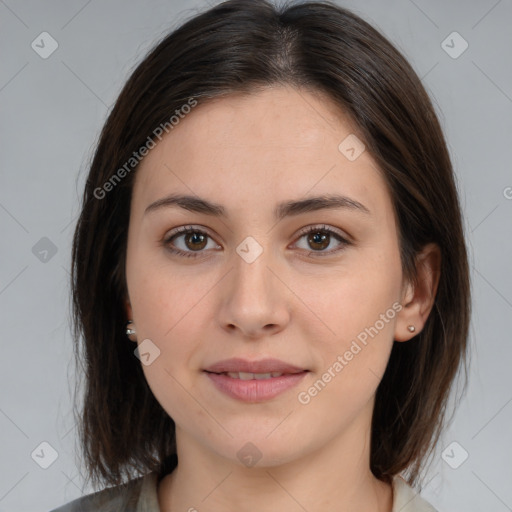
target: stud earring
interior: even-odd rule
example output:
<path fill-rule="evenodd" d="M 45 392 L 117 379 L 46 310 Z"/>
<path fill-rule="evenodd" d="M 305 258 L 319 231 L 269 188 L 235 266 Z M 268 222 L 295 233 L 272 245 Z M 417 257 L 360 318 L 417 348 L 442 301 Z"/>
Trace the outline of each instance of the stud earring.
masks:
<path fill-rule="evenodd" d="M 126 327 L 126 334 L 129 339 L 134 342 L 138 341 L 137 340 L 135 327 L 133 323 L 133 321 L 129 320 Z"/>
<path fill-rule="evenodd" d="M 409 332 L 415 332 L 415 327 L 413 325 L 409 325 L 408 328 Z"/>

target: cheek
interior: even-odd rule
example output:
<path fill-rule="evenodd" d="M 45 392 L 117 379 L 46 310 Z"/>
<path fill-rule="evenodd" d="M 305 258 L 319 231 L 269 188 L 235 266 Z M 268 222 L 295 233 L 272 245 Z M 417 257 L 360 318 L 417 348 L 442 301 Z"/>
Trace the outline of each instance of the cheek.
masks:
<path fill-rule="evenodd" d="M 355 337 L 366 328 L 375 324 L 380 318 L 380 314 L 385 314 L 400 297 L 402 274 L 398 252 L 391 251 L 387 254 L 366 254 L 362 251 L 352 254 L 344 266 L 316 280 L 316 285 L 312 288 L 310 280 L 303 280 L 304 286 L 297 294 L 304 298 L 305 303 L 323 326 L 322 330 L 326 343 L 341 343 Z M 386 324 L 384 329 L 379 321 L 380 330 L 389 331 L 391 322 Z M 388 316 L 395 316 L 393 308 Z"/>
<path fill-rule="evenodd" d="M 160 351 L 160 355 L 156 362 L 181 379 L 186 378 L 187 372 L 192 370 L 194 365 L 193 359 L 200 346 L 204 341 L 206 333 L 211 333 L 212 315 L 212 307 L 211 298 L 216 286 L 221 285 L 219 276 L 208 270 L 200 272 L 192 266 L 182 267 L 178 272 L 167 262 L 154 262 L 136 267 L 137 263 L 134 258 L 134 268 L 147 268 L 144 272 L 134 273 L 130 295 L 136 318 L 136 326 L 140 340 L 148 338 L 156 344 Z M 154 370 L 151 366 L 147 368 L 148 374 Z"/>
<path fill-rule="evenodd" d="M 385 370 L 393 343 L 394 329 L 397 312 L 401 307 L 399 303 L 402 274 L 399 253 L 392 248 L 388 251 L 362 252 L 341 271 L 327 279 L 313 293 L 309 289 L 307 304 L 319 321 L 311 322 L 323 334 L 315 336 L 315 351 L 320 357 L 318 373 L 315 377 L 320 377 L 319 389 L 325 384 L 325 390 L 320 393 L 327 400 L 338 398 L 348 402 L 364 403 L 372 396 Z M 311 324 L 309 336 L 313 337 L 314 328 Z"/>
<path fill-rule="evenodd" d="M 347 294 L 339 294 L 339 304 L 327 306 L 331 309 L 324 312 L 325 318 L 330 318 L 329 325 L 337 334 L 319 337 L 315 350 L 319 358 L 319 364 L 307 385 L 298 390 L 298 402 L 307 408 L 306 411 L 309 418 L 324 418 L 327 409 L 338 416 L 333 425 L 339 426 L 339 421 L 348 421 L 356 416 L 369 402 L 374 396 L 387 366 L 393 344 L 394 320 L 396 313 L 392 306 L 394 297 L 390 293 L 370 294 L 366 300 L 350 300 L 350 288 L 346 288 Z"/>
<path fill-rule="evenodd" d="M 204 280 L 194 275 L 192 266 L 178 271 L 159 253 L 161 249 L 150 252 L 140 251 L 133 254 L 131 266 L 128 270 L 130 297 L 137 321 L 137 329 L 146 336 L 160 341 L 164 340 L 166 333 L 170 334 L 179 323 L 187 320 L 187 317 L 201 299 L 202 289 L 206 286 Z"/>
<path fill-rule="evenodd" d="M 150 339 L 160 350 L 159 356 L 149 365 L 142 367 L 147 382 L 154 396 L 164 409 L 178 424 L 197 421 L 201 412 L 189 394 L 194 392 L 194 380 L 192 359 L 197 349 L 199 341 L 205 337 L 200 333 L 208 332 L 203 322 L 207 315 L 201 299 L 211 287 L 198 278 L 197 283 L 192 276 L 169 272 L 169 267 L 164 268 L 153 265 L 150 270 L 140 274 L 133 280 L 133 305 L 137 315 L 137 331 L 140 335 L 139 340 Z"/>

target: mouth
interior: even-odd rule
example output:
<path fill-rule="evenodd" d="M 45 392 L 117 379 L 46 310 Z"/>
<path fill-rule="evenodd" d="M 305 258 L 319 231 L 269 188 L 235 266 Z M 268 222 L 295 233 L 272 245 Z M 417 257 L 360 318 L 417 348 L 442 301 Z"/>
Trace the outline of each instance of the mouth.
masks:
<path fill-rule="evenodd" d="M 259 403 L 268 401 L 290 390 L 299 384 L 310 371 L 304 370 L 292 373 L 274 372 L 259 373 L 245 372 L 219 372 L 203 371 L 218 392 L 219 390 L 223 395 L 235 400 L 248 403 Z"/>

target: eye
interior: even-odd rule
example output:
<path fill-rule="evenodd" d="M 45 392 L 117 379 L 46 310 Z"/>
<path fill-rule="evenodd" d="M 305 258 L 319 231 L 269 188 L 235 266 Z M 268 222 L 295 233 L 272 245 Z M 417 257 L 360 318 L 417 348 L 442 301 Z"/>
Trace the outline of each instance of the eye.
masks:
<path fill-rule="evenodd" d="M 301 231 L 299 239 L 305 238 L 308 245 L 311 249 L 307 247 L 302 249 L 309 251 L 308 255 L 317 256 L 328 256 L 343 250 L 346 246 L 351 245 L 351 242 L 345 239 L 338 231 L 323 225 L 305 228 L 305 229 Z M 326 251 L 325 249 L 332 245 L 333 239 L 339 242 L 336 248 Z"/>
<path fill-rule="evenodd" d="M 184 226 L 177 228 L 168 236 L 164 239 L 163 243 L 168 249 L 172 253 L 187 257 L 197 257 L 202 255 L 203 249 L 217 249 L 221 247 L 214 243 L 208 233 L 192 226 Z M 212 240 L 213 247 L 208 247 L 208 239 Z M 178 240 L 177 244 L 174 242 Z"/>
<path fill-rule="evenodd" d="M 191 257 L 202 257 L 205 249 L 220 249 L 221 247 L 215 243 L 209 234 L 205 231 L 192 226 L 182 226 L 172 231 L 163 241 L 163 245 L 172 253 L 180 256 Z M 305 228 L 299 233 L 299 240 L 305 238 L 307 243 L 311 249 L 307 248 L 301 248 L 308 252 L 308 256 L 319 257 L 332 255 L 342 250 L 351 243 L 337 231 L 324 225 Z M 332 245 L 333 240 L 338 242 L 336 248 L 326 251 L 325 249 Z M 212 243 L 212 247 L 208 247 L 209 238 Z"/>

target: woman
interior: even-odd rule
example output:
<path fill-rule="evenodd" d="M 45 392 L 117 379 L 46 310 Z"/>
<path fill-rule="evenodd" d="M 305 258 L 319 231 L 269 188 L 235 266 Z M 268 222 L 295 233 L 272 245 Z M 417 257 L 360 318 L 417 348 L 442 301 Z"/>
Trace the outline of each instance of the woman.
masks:
<path fill-rule="evenodd" d="M 102 131 L 85 188 L 82 210 L 74 236 L 72 277 L 76 339 L 85 342 L 76 355 L 84 365 L 86 389 L 79 425 L 85 465 L 95 486 L 112 486 L 62 506 L 58 511 L 87 510 L 161 511 L 300 510 L 408 512 L 436 510 L 413 490 L 442 430 L 450 388 L 460 368 L 465 369 L 470 306 L 469 272 L 460 208 L 449 154 L 436 114 L 421 82 L 403 56 L 375 29 L 347 10 L 327 2 L 292 3 L 277 9 L 265 1 L 229 0 L 193 18 L 163 39 L 135 70 L 122 91 Z"/>

